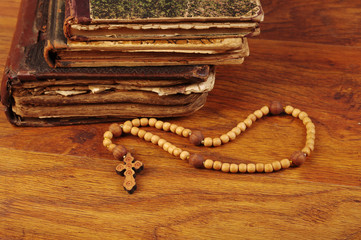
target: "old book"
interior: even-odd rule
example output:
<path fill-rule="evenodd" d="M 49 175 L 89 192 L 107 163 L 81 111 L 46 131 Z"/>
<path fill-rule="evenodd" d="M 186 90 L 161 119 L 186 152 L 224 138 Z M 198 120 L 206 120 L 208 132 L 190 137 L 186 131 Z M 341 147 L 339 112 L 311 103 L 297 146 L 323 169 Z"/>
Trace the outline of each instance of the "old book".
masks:
<path fill-rule="evenodd" d="M 63 33 L 64 11 L 64 0 L 50 0 L 48 24 L 48 40 L 44 55 L 49 65 L 53 67 L 86 67 L 91 66 L 95 67 L 116 66 L 159 66 L 170 65 L 223 64 L 238 64 L 242 63 L 244 57 L 249 56 L 249 51 L 247 39 L 243 38 L 197 39 L 166 39 L 160 40 L 155 39 L 151 40 L 91 41 L 75 41 L 67 40 Z"/>
<path fill-rule="evenodd" d="M 43 57 L 44 47 L 47 31 L 46 27 L 48 16 L 47 17 L 48 1 L 42 0 L 22 0 L 18 22 L 9 56 L 4 73 L 1 89 L 1 101 L 5 108 L 5 112 L 10 122 L 20 126 L 44 126 L 112 121 L 123 117 L 150 116 L 164 117 L 185 115 L 194 112 L 204 105 L 209 90 L 214 82 L 214 68 L 207 65 L 160 67 L 125 67 L 89 68 L 49 68 Z"/>
<path fill-rule="evenodd" d="M 148 0 L 133 0 L 129 1 L 123 0 L 118 1 L 106 0 L 66 0 L 66 18 L 64 24 L 64 32 L 68 39 L 81 41 L 88 40 L 111 40 L 158 39 L 181 38 L 185 39 L 196 38 L 214 38 L 237 37 L 244 37 L 259 34 L 259 29 L 258 22 L 263 21 L 263 12 L 259 0 L 210 0 L 206 1 L 194 0 L 146 1 Z"/>

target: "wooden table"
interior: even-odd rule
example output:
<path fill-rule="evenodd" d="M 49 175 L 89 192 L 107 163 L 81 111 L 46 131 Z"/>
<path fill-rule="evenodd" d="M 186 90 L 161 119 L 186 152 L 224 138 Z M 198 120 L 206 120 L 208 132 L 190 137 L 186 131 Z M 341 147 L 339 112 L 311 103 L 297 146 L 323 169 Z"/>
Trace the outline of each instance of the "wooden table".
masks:
<path fill-rule="evenodd" d="M 226 174 L 221 172 L 195 169 L 165 152 L 158 147 L 133 137 L 126 137 L 120 140 L 147 168 L 137 176 L 138 190 L 130 196 L 122 188 L 122 177 L 116 175 L 114 169 L 118 163 L 102 145 L 102 137 L 109 124 L 104 124 L 43 128 L 17 128 L 8 123 L 4 115 L 0 114 L 0 239 L 255 239 L 361 239 L 361 38 L 361 3 L 349 0 L 294 1 L 262 0 L 265 14 L 261 37 L 249 40 L 251 54 L 242 66 L 218 67 L 216 85 L 203 109 L 188 117 L 167 120 L 194 129 L 202 130 L 206 135 L 215 137 L 230 129 L 250 113 L 273 100 L 280 100 L 306 111 L 315 122 L 317 134 L 315 151 L 303 166 L 268 174 Z M 182 148 L 194 152 L 205 152 L 217 159 L 226 159 L 231 162 L 270 162 L 286 158 L 294 151 L 303 148 L 306 133 L 303 124 L 289 116 L 278 116 L 262 119 L 230 144 L 214 149 L 208 149 L 192 146 L 180 137 L 166 135 L 167 139 Z M 0 61 L 2 70 L 9 50 L 20 1 L 2 0 L 0 4 Z"/>

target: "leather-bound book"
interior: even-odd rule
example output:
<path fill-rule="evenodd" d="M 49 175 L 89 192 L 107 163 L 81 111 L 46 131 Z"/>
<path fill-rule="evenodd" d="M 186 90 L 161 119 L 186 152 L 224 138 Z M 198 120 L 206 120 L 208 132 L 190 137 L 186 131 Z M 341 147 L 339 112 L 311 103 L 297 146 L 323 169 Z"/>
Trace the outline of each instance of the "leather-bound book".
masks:
<path fill-rule="evenodd" d="M 5 112 L 10 122 L 19 126 L 45 126 L 114 121 L 120 118 L 139 117 L 161 117 L 182 116 L 192 113 L 202 107 L 206 101 L 207 93 L 212 89 L 215 77 L 214 67 L 207 65 L 150 67 L 113 67 L 61 68 L 52 68 L 48 66 L 43 55 L 49 32 L 48 25 L 48 0 L 23 0 L 21 4 L 17 26 L 5 70 L 1 87 L 1 101 L 5 108 Z"/>

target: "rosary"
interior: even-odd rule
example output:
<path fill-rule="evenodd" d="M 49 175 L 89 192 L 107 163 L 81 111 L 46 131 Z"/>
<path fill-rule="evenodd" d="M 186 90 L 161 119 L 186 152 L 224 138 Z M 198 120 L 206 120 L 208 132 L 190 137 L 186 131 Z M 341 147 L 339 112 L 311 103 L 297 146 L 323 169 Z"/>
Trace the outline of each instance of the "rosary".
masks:
<path fill-rule="evenodd" d="M 113 137 L 119 137 L 124 133 L 129 133 L 140 138 L 157 145 L 170 154 L 183 160 L 187 160 L 189 164 L 197 168 L 203 168 L 217 170 L 227 173 L 269 173 L 292 167 L 297 167 L 303 164 L 314 149 L 315 139 L 315 126 L 306 113 L 297 108 L 290 106 L 283 107 L 280 102 L 274 101 L 269 106 L 265 106 L 251 114 L 230 131 L 216 138 L 204 137 L 200 131 L 192 131 L 181 126 L 158 120 L 154 118 L 149 118 L 134 119 L 131 121 L 127 121 L 120 125 L 115 123 L 110 125 L 109 130 L 104 133 L 103 145 L 112 152 L 115 158 L 122 161 L 116 168 L 116 172 L 125 178 L 123 186 L 128 193 L 133 193 L 136 189 L 135 175 L 143 169 L 144 165 L 140 161 L 136 161 L 123 145 L 116 145 L 112 143 Z M 171 132 L 189 139 L 192 144 L 197 145 L 202 145 L 206 147 L 217 147 L 228 143 L 233 140 L 259 119 L 269 114 L 274 115 L 279 115 L 283 112 L 301 120 L 305 126 L 307 131 L 305 147 L 300 151 L 296 151 L 288 158 L 270 163 L 265 164 L 261 163 L 242 163 L 238 164 L 222 162 L 217 160 L 205 159 L 201 154 L 191 154 L 187 151 L 181 149 L 164 139 L 156 135 L 138 128 L 141 127 L 150 126 L 167 132 Z"/>

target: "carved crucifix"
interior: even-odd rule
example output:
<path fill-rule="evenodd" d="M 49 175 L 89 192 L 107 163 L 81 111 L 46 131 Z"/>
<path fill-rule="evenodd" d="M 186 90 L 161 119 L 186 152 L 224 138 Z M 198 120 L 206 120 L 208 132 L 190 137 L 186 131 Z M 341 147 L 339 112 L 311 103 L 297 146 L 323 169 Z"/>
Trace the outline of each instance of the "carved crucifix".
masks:
<path fill-rule="evenodd" d="M 127 153 L 123 161 L 125 162 L 120 163 L 116 168 L 116 172 L 122 176 L 126 176 L 123 185 L 124 189 L 130 194 L 132 194 L 136 189 L 137 188 L 135 180 L 136 173 L 138 173 L 143 170 L 143 166 L 142 162 L 138 161 L 134 161 L 134 159 L 130 153 Z"/>

